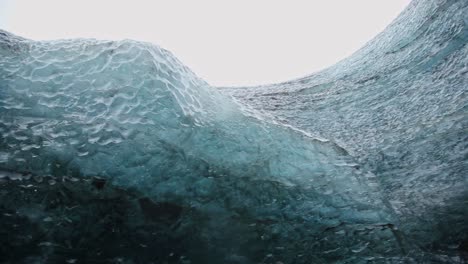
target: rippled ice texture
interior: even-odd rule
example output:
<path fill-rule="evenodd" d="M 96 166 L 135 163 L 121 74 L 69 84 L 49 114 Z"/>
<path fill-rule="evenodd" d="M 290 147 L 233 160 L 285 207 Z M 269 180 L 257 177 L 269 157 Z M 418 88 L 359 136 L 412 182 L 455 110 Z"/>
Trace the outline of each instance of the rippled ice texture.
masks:
<path fill-rule="evenodd" d="M 468 80 L 468 1 L 412 1 L 407 9 L 382 33 L 355 54 L 330 68 L 307 77 L 285 83 L 258 87 L 238 88 L 225 88 L 226 91 L 245 103 L 263 111 L 281 122 L 333 141 L 348 151 L 366 169 L 370 170 L 378 177 L 386 199 L 412 235 L 420 234 L 420 244 L 435 242 L 442 237 L 453 242 L 453 246 L 467 249 L 466 236 L 468 225 L 467 203 L 468 199 L 468 106 L 467 102 Z"/>
<path fill-rule="evenodd" d="M 299 247 L 288 242 L 303 236 L 312 243 L 316 235 L 330 229 L 328 240 L 317 245 L 318 252 L 336 250 L 338 242 L 351 248 L 387 240 L 392 247 L 390 254 L 400 254 L 400 248 L 391 230 L 392 214 L 383 204 L 374 175 L 361 169 L 344 150 L 332 143 L 317 139 L 293 129 L 262 120 L 195 76 L 168 52 L 150 44 L 126 40 L 117 42 L 90 40 L 66 40 L 47 42 L 37 42 L 19 38 L 2 31 L 0 41 L 1 84 L 0 105 L 1 157 L 2 177 L 10 177 L 13 172 L 30 172 L 41 175 L 78 175 L 107 177 L 124 187 L 134 187 L 156 199 L 179 203 L 205 212 L 214 220 L 207 228 L 207 243 L 230 243 L 220 247 L 248 259 L 255 259 L 259 249 L 240 250 L 253 240 L 253 244 L 268 244 L 267 248 L 292 246 Z M 341 233 L 335 234 L 334 228 L 362 229 L 364 225 L 371 229 L 382 229 L 382 235 L 365 235 L 343 239 Z M 278 233 L 274 239 L 261 234 L 251 238 L 250 231 L 245 229 L 259 221 L 270 221 L 268 232 Z"/>
<path fill-rule="evenodd" d="M 467 132 L 468 123 L 466 99 L 467 73 L 467 1 L 413 1 L 410 6 L 387 30 L 350 58 L 327 70 L 302 79 L 270 86 L 217 90 L 198 78 L 167 51 L 151 44 L 133 41 L 63 40 L 42 42 L 27 40 L 0 30 L 0 177 L 10 177 L 20 172 L 54 176 L 73 175 L 106 177 L 124 188 L 135 188 L 156 199 L 172 202 L 203 212 L 210 221 L 204 223 L 207 252 L 200 253 L 215 263 L 241 263 L 277 261 L 301 263 L 369 260 L 415 256 L 422 249 L 444 248 L 459 249 L 466 246 Z M 434 229 L 438 223 L 449 227 Z"/>

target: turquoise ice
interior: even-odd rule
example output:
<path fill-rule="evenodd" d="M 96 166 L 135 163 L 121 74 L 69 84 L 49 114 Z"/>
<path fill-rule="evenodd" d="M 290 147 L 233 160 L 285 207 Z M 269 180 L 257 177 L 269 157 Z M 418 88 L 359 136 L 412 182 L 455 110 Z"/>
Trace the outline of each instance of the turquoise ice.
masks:
<path fill-rule="evenodd" d="M 376 258 L 403 259 L 430 246 L 461 248 L 467 240 L 467 162 L 468 122 L 467 105 L 468 9 L 466 1 L 415 1 L 388 28 L 351 57 L 324 71 L 291 82 L 259 87 L 220 88 L 211 86 L 199 78 L 167 51 L 155 45 L 130 40 L 108 41 L 89 39 L 33 41 L 0 30 L 0 178 L 15 178 L 22 174 L 62 176 L 103 177 L 124 188 L 133 188 L 155 199 L 179 204 L 205 214 L 208 220 L 203 223 L 207 248 L 216 247 L 205 254 L 220 263 L 248 263 L 270 258 L 271 252 L 282 250 L 284 263 L 316 261 L 369 261 Z M 251 232 L 255 226 L 262 226 L 262 235 Z"/>

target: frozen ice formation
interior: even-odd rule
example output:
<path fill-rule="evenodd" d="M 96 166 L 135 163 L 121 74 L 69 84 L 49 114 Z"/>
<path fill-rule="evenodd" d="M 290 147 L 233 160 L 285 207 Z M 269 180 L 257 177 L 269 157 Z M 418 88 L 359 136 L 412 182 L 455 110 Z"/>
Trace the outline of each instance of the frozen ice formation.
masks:
<path fill-rule="evenodd" d="M 468 10 L 466 1 L 419 1 L 415 0 L 397 20 L 356 54 L 328 69 L 305 78 L 271 86 L 216 89 L 197 77 L 167 51 L 151 44 L 132 41 L 102 41 L 89 39 L 46 41 L 31 41 L 0 30 L 0 178 L 20 178 L 23 174 L 59 177 L 103 177 L 122 188 L 135 189 L 152 199 L 194 210 L 204 215 L 204 221 L 193 220 L 181 226 L 198 225 L 206 251 L 196 253 L 189 250 L 186 257 L 195 263 L 302 263 L 416 260 L 430 250 L 463 251 L 467 244 L 467 114 L 467 68 Z M 436 225 L 451 225 L 436 230 Z"/>
<path fill-rule="evenodd" d="M 374 230 L 393 222 L 391 213 L 383 203 L 374 174 L 361 169 L 343 149 L 330 142 L 314 138 L 302 132 L 264 120 L 254 112 L 244 108 L 198 78 L 166 51 L 151 44 L 129 41 L 66 40 L 47 42 L 38 42 L 17 38 L 4 31 L 1 36 L 1 70 L 0 127 L 2 135 L 1 149 L 3 176 L 7 177 L 14 172 L 32 173 L 36 175 L 106 177 L 122 187 L 133 187 L 159 201 L 175 202 L 206 212 L 213 220 L 209 241 L 231 241 L 226 250 L 251 257 L 258 252 L 236 251 L 246 243 L 238 240 L 235 244 L 234 234 L 259 221 L 271 222 L 268 228 L 277 229 L 279 242 L 270 244 L 283 247 L 292 236 L 292 227 L 309 238 L 342 225 L 350 230 L 361 229 L 366 226 Z M 317 246 L 320 251 L 330 251 L 343 236 L 332 231 L 326 244 Z M 394 245 L 394 251 L 400 252 L 399 243 L 388 226 L 379 237 Z M 364 235 L 358 239 L 350 239 L 340 244 L 351 247 L 359 243 L 378 243 L 374 238 Z M 236 217 L 250 219 L 239 225 Z M 245 234 L 240 240 L 250 239 Z"/>
<path fill-rule="evenodd" d="M 462 240 L 467 250 L 466 236 L 468 225 L 468 129 L 468 106 L 467 102 L 468 80 L 468 1 L 432 1 L 412 1 L 407 9 L 383 32 L 352 56 L 325 70 L 306 77 L 285 83 L 258 87 L 222 89 L 241 101 L 276 118 L 278 122 L 287 124 L 335 142 L 349 152 L 363 168 L 372 172 L 377 176 L 384 196 L 400 220 L 400 228 L 407 228 L 407 232 L 420 238 L 419 243 L 429 245 L 445 238 L 458 246 Z"/>
<path fill-rule="evenodd" d="M 1 118 L 3 169 L 57 175 L 78 173 L 82 175 L 109 177 L 125 185 L 142 186 L 159 195 L 187 198 L 209 187 L 209 177 L 246 177 L 261 181 L 274 181 L 285 186 L 297 186 L 331 196 L 338 204 L 361 203 L 371 206 L 381 206 L 379 196 L 375 195 L 373 175 L 361 172 L 346 152 L 333 144 L 315 139 L 299 132 L 260 120 L 196 77 L 169 53 L 153 45 L 131 41 L 111 42 L 90 40 L 42 42 L 17 41 L 11 49 L 6 35 L 2 51 L 2 77 Z M 206 189 L 204 195 L 210 195 L 210 190 Z M 190 188 L 199 184 L 201 188 Z"/>

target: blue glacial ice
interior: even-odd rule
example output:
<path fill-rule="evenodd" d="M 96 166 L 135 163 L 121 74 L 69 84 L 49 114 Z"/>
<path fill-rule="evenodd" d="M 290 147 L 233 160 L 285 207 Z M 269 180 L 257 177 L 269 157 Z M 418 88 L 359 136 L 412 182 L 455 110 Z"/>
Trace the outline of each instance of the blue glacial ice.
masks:
<path fill-rule="evenodd" d="M 108 41 L 88 39 L 45 41 L 31 41 L 0 30 L 0 178 L 14 178 L 21 174 L 106 178 L 118 187 L 135 189 L 154 200 L 176 203 L 202 213 L 209 220 L 198 223 L 206 252 L 198 253 L 187 250 L 187 258 L 196 263 L 251 263 L 302 263 L 388 261 L 415 261 L 436 250 L 443 251 L 436 258 L 441 261 L 460 260 L 444 256 L 449 252 L 467 252 L 467 169 L 468 118 L 467 109 L 468 5 L 466 1 L 415 1 L 382 33 L 351 57 L 324 71 L 291 82 L 259 87 L 214 88 L 196 76 L 169 52 L 152 44 L 128 40 Z"/>
<path fill-rule="evenodd" d="M 115 42 L 91 40 L 67 40 L 48 42 L 37 42 L 21 39 L 3 32 L 1 46 L 1 110 L 2 156 L 1 165 L 5 175 L 15 172 L 27 172 L 37 175 L 106 177 L 122 187 L 133 187 L 155 199 L 182 204 L 206 213 L 214 219 L 209 236 L 220 236 L 209 240 L 233 240 L 233 232 L 239 232 L 237 227 L 231 231 L 229 226 L 238 225 L 235 215 L 248 215 L 249 222 L 240 224 L 245 228 L 257 221 L 275 221 L 269 227 L 283 233 L 280 237 L 286 241 L 276 244 L 281 247 L 289 239 L 289 228 L 307 228 L 310 236 L 343 225 L 350 230 L 367 228 L 378 228 L 393 222 L 390 210 L 384 205 L 375 176 L 371 172 L 362 170 L 347 152 L 332 142 L 315 138 L 303 132 L 265 120 L 199 79 L 168 52 L 154 45 L 127 40 Z M 344 245 L 376 243 L 375 239 L 364 236 L 360 239 L 350 239 Z M 388 229 L 382 236 L 396 246 L 396 239 Z M 323 251 L 334 250 L 336 245 L 332 243 L 317 248 Z M 341 235 L 332 235 L 329 240 L 342 240 Z M 224 230 L 225 234 L 216 234 L 216 230 Z M 239 247 L 243 244 L 239 241 L 232 246 Z M 285 217 L 290 223 L 281 223 Z M 246 233 L 242 240 L 250 239 Z"/>
<path fill-rule="evenodd" d="M 417 243 L 424 244 L 428 247 L 435 247 L 440 240 L 452 241 L 455 247 L 462 247 L 460 241 L 466 241 L 468 218 L 467 206 L 468 196 L 468 106 L 467 102 L 468 80 L 468 1 L 412 1 L 407 9 L 379 35 L 350 57 L 325 70 L 303 78 L 284 83 L 257 87 L 222 89 L 240 101 L 274 118 L 277 122 L 286 124 L 308 132 L 317 137 L 325 137 L 347 150 L 365 170 L 371 171 L 377 176 L 383 195 L 400 222 L 400 228 L 419 238 Z"/>

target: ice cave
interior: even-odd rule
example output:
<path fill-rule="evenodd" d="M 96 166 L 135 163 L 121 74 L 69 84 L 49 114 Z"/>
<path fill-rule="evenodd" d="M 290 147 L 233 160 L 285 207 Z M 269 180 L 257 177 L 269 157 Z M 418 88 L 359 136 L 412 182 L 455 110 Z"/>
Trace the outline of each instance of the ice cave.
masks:
<path fill-rule="evenodd" d="M 112 41 L 89 39 L 70 39 L 50 41 L 34 41 L 0 30 L 0 263 L 215 263 L 237 264 L 342 263 L 467 263 L 468 257 L 468 0 L 413 0 L 405 10 L 382 32 L 353 55 L 326 69 L 303 78 L 277 84 L 254 87 L 213 87 L 198 77 L 169 52 L 153 44 L 130 40 Z"/>

